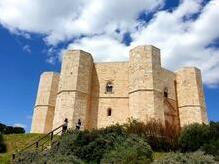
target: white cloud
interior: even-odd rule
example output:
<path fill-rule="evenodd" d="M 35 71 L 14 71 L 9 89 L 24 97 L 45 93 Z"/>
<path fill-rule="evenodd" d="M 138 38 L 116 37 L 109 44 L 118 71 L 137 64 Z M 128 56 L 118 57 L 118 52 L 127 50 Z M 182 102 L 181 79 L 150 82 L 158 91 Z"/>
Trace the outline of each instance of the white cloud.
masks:
<path fill-rule="evenodd" d="M 50 47 L 47 52 L 48 59 L 47 57 L 46 62 L 52 65 L 56 64 L 57 59 L 58 61 L 59 56 L 57 54 L 57 50 L 55 49 L 56 48 Z"/>
<path fill-rule="evenodd" d="M 25 45 L 23 48 L 23 51 L 27 52 L 29 55 L 31 53 L 31 49 L 29 45 Z"/>
<path fill-rule="evenodd" d="M 90 1 L 82 0 L 66 0 L 62 1 L 58 0 L 46 0 L 48 1 L 41 0 L 35 1 L 27 0 L 17 1 L 11 0 L 3 1 L 5 0 L 0 0 L 0 21 L 3 26 L 7 28 L 12 32 L 21 30 L 22 31 L 46 34 L 45 42 L 46 41 L 50 44 L 56 44 L 61 41 L 63 41 L 82 34 L 90 35 L 98 33 L 102 33 L 109 30 L 109 32 L 117 28 L 121 28 L 123 29 L 130 28 L 135 22 L 135 20 L 139 13 L 145 10 L 151 10 L 157 7 L 162 4 L 163 0 L 129 0 L 129 3 L 125 0 L 88 0 Z"/>
<path fill-rule="evenodd" d="M 128 4 L 126 0 L 92 0 L 88 1 L 82 0 L 67 0 L 63 1 L 55 0 L 49 0 L 45 1 L 41 0 L 35 1 L 25 0 L 19 1 L 10 0 L 6 1 L 0 0 L 0 23 L 7 28 L 13 33 L 27 36 L 30 32 L 43 34 L 45 42 L 50 45 L 55 45 L 60 42 L 73 39 L 74 41 L 68 45 L 68 49 L 82 49 L 93 54 L 95 61 L 107 61 L 128 60 L 128 49 L 140 44 L 152 44 L 161 49 L 163 65 L 171 70 L 175 70 L 182 66 L 193 65 L 202 69 L 204 82 L 210 86 L 218 85 L 219 81 L 219 47 L 210 46 L 219 38 L 219 25 L 217 24 L 219 20 L 219 0 L 212 0 L 203 7 L 203 0 L 182 0 L 180 5 L 172 11 L 160 10 L 160 6 L 164 4 L 164 0 L 128 0 Z M 154 10 L 155 14 L 149 22 L 145 23 L 140 22 L 136 19 L 141 12 L 149 12 Z M 129 32 L 133 40 L 129 47 L 122 43 L 122 39 L 125 32 Z M 57 59 L 56 52 L 49 50 L 47 62 L 53 64 Z M 115 32 L 116 28 L 120 30 L 120 33 Z M 60 54 L 66 51 L 63 49 Z"/>
<path fill-rule="evenodd" d="M 99 62 L 104 61 L 115 61 L 128 60 L 128 55 L 129 51 L 128 47 L 111 37 L 109 37 L 105 35 L 100 35 L 102 36 L 96 36 L 89 38 L 85 38 L 78 40 L 75 42 L 69 45 L 68 49 L 82 49 L 92 54 L 94 58 L 94 60 Z"/>
<path fill-rule="evenodd" d="M 19 127 L 26 128 L 26 125 L 20 123 L 16 123 L 12 125 L 14 126 L 12 127 Z"/>
<path fill-rule="evenodd" d="M 147 26 L 143 26 L 140 30 L 132 34 L 134 40 L 131 45 L 132 47 L 139 44 L 143 44 L 147 43 L 156 45 L 157 47 L 161 48 L 162 52 L 163 65 L 173 70 L 183 66 L 197 66 L 202 70 L 203 74 L 204 82 L 209 85 L 216 85 L 219 81 L 219 74 L 216 72 L 219 68 L 219 48 L 209 47 L 208 45 L 214 42 L 219 36 L 219 27 L 216 23 L 219 19 L 219 0 L 214 0 L 210 1 L 203 9 L 201 6 L 201 1 L 195 0 L 191 1 L 189 0 L 185 0 L 177 9 L 172 12 L 164 11 L 158 12 L 155 17 L 151 20 Z M 185 19 L 185 17 L 192 17 L 191 13 L 192 14 L 197 14 L 201 12 L 197 19 Z M 189 10 L 192 8 L 194 10 Z"/>

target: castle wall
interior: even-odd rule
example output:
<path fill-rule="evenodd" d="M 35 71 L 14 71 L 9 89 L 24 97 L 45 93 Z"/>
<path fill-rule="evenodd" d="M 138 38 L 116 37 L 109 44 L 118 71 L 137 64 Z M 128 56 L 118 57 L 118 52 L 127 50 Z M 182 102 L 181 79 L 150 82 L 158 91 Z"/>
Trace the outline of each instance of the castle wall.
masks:
<path fill-rule="evenodd" d="M 130 51 L 129 70 L 129 107 L 132 118 L 145 122 L 149 121 L 151 119 L 155 119 L 160 120 L 164 124 L 164 114 L 163 110 L 161 88 L 159 85 L 159 77 L 161 73 L 160 50 L 152 46 L 149 45 L 145 46 L 139 46 L 135 48 Z"/>
<path fill-rule="evenodd" d="M 35 104 L 33 117 L 32 124 L 31 132 L 34 133 L 46 133 L 52 130 L 52 125 L 54 114 L 55 107 L 56 101 L 56 97 L 58 88 L 59 78 L 59 74 L 58 74 L 51 72 L 44 72 L 41 76 L 38 90 L 37 97 Z"/>
<path fill-rule="evenodd" d="M 130 116 L 128 104 L 128 62 L 115 62 L 113 63 L 96 63 L 94 67 L 92 83 L 92 91 L 91 100 L 92 102 L 90 111 L 91 111 L 90 115 L 91 125 L 92 123 L 92 128 L 98 128 L 105 127 L 111 124 L 119 123 L 123 123 L 126 122 L 128 117 Z M 107 93 L 106 90 L 106 83 L 111 82 L 113 86 L 113 92 L 111 93 Z M 110 107 L 112 112 L 110 117 L 107 114 L 107 112 Z"/>
<path fill-rule="evenodd" d="M 164 109 L 165 124 L 173 125 L 178 128 L 180 127 L 180 123 L 179 121 L 177 101 L 176 92 L 176 75 L 175 73 L 170 71 L 163 68 L 162 69 L 160 76 L 159 77 L 159 83 L 161 90 L 162 88 L 161 94 L 162 92 L 162 100 L 163 104 L 162 105 Z M 167 90 L 168 95 L 166 98 L 164 95 L 165 87 Z"/>
<path fill-rule="evenodd" d="M 105 127 L 117 123 L 122 124 L 126 122 L 130 117 L 146 123 L 151 119 L 155 119 L 166 125 L 173 125 L 179 127 L 195 122 L 202 123 L 208 123 L 204 95 L 201 78 L 201 72 L 195 68 L 183 68 L 175 73 L 161 67 L 160 54 L 160 50 L 154 46 L 148 45 L 143 46 L 138 46 L 130 50 L 129 61 L 125 62 L 117 62 L 93 63 L 92 57 L 89 53 L 79 50 L 68 51 L 63 57 L 63 61 L 60 76 L 53 73 L 46 73 L 42 74 L 39 86 L 37 98 L 33 116 L 32 128 L 32 132 L 45 133 L 63 124 L 65 118 L 68 118 L 70 128 L 74 128 L 79 118 L 82 122 L 82 129 L 93 129 Z M 106 91 L 106 87 L 109 82 L 112 87 L 112 92 Z M 163 92 L 167 89 L 167 95 Z"/>
<path fill-rule="evenodd" d="M 82 124 L 81 129 L 85 129 L 88 123 L 87 115 L 89 107 L 90 101 L 90 87 L 93 64 L 93 60 L 90 54 L 80 50 L 76 50 L 74 51 L 70 51 L 66 54 L 65 54 L 63 58 L 63 62 L 61 71 L 59 88 L 57 98 L 57 102 L 55 110 L 55 114 L 53 124 L 53 129 L 63 124 L 65 118 L 67 118 L 69 122 L 69 126 L 74 128 L 79 119 L 81 120 Z"/>
<path fill-rule="evenodd" d="M 176 74 L 177 76 L 177 90 L 178 100 L 179 112 L 180 122 L 181 126 L 182 126 L 196 122 L 199 123 L 208 123 L 206 109 L 203 90 L 202 86 L 201 73 L 199 69 L 192 67 L 185 67 L 185 68 L 178 70 Z"/>

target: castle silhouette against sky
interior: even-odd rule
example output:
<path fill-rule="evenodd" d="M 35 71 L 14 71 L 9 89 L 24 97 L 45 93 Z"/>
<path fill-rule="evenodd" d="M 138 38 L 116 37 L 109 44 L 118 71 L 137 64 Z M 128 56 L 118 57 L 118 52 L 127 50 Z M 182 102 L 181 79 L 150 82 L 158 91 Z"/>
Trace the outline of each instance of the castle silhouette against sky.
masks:
<path fill-rule="evenodd" d="M 52 72 L 44 72 L 41 76 L 33 116 L 31 133 L 46 133 L 63 124 L 64 118 L 68 119 L 70 128 L 74 128 L 80 118 L 82 124 L 81 129 L 102 128 L 116 123 L 123 124 L 130 118 L 136 119 L 145 123 L 152 119 L 158 120 L 165 125 L 168 124 L 173 124 L 179 127 L 196 122 L 199 123 L 208 123 L 200 69 L 193 67 L 185 67 L 180 69 L 175 72 L 170 71 L 161 67 L 160 54 L 160 50 L 153 46 L 147 44 L 142 46 L 138 46 L 130 50 L 129 57 L 129 61 L 123 62 L 117 62 L 95 63 L 93 61 L 92 55 L 81 50 L 69 50 L 63 57 L 63 61 L 60 74 Z"/>

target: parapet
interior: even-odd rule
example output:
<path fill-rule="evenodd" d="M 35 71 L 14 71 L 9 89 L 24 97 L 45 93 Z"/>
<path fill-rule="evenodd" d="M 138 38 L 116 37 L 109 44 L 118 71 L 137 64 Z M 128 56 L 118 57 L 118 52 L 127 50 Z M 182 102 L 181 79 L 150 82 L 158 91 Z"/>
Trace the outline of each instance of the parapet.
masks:
<path fill-rule="evenodd" d="M 90 57 L 93 62 L 93 58 L 92 55 L 88 52 L 81 50 L 73 49 L 75 50 L 68 50 L 63 56 L 63 58 L 73 55 L 80 55 L 78 54 L 82 55 L 86 55 Z"/>

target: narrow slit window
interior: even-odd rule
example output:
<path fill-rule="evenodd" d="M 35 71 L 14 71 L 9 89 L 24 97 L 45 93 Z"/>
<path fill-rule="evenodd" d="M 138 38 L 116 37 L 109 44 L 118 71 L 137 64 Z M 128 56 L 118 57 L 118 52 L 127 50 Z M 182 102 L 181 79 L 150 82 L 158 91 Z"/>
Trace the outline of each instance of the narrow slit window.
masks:
<path fill-rule="evenodd" d="M 168 96 L 168 89 L 166 88 L 164 88 L 164 97 L 167 98 Z"/>
<path fill-rule="evenodd" d="M 113 86 L 111 82 L 108 82 L 106 85 L 106 93 L 113 93 Z"/>
<path fill-rule="evenodd" d="M 112 109 L 110 108 L 108 108 L 107 112 L 107 116 L 111 116 L 112 114 Z"/>

